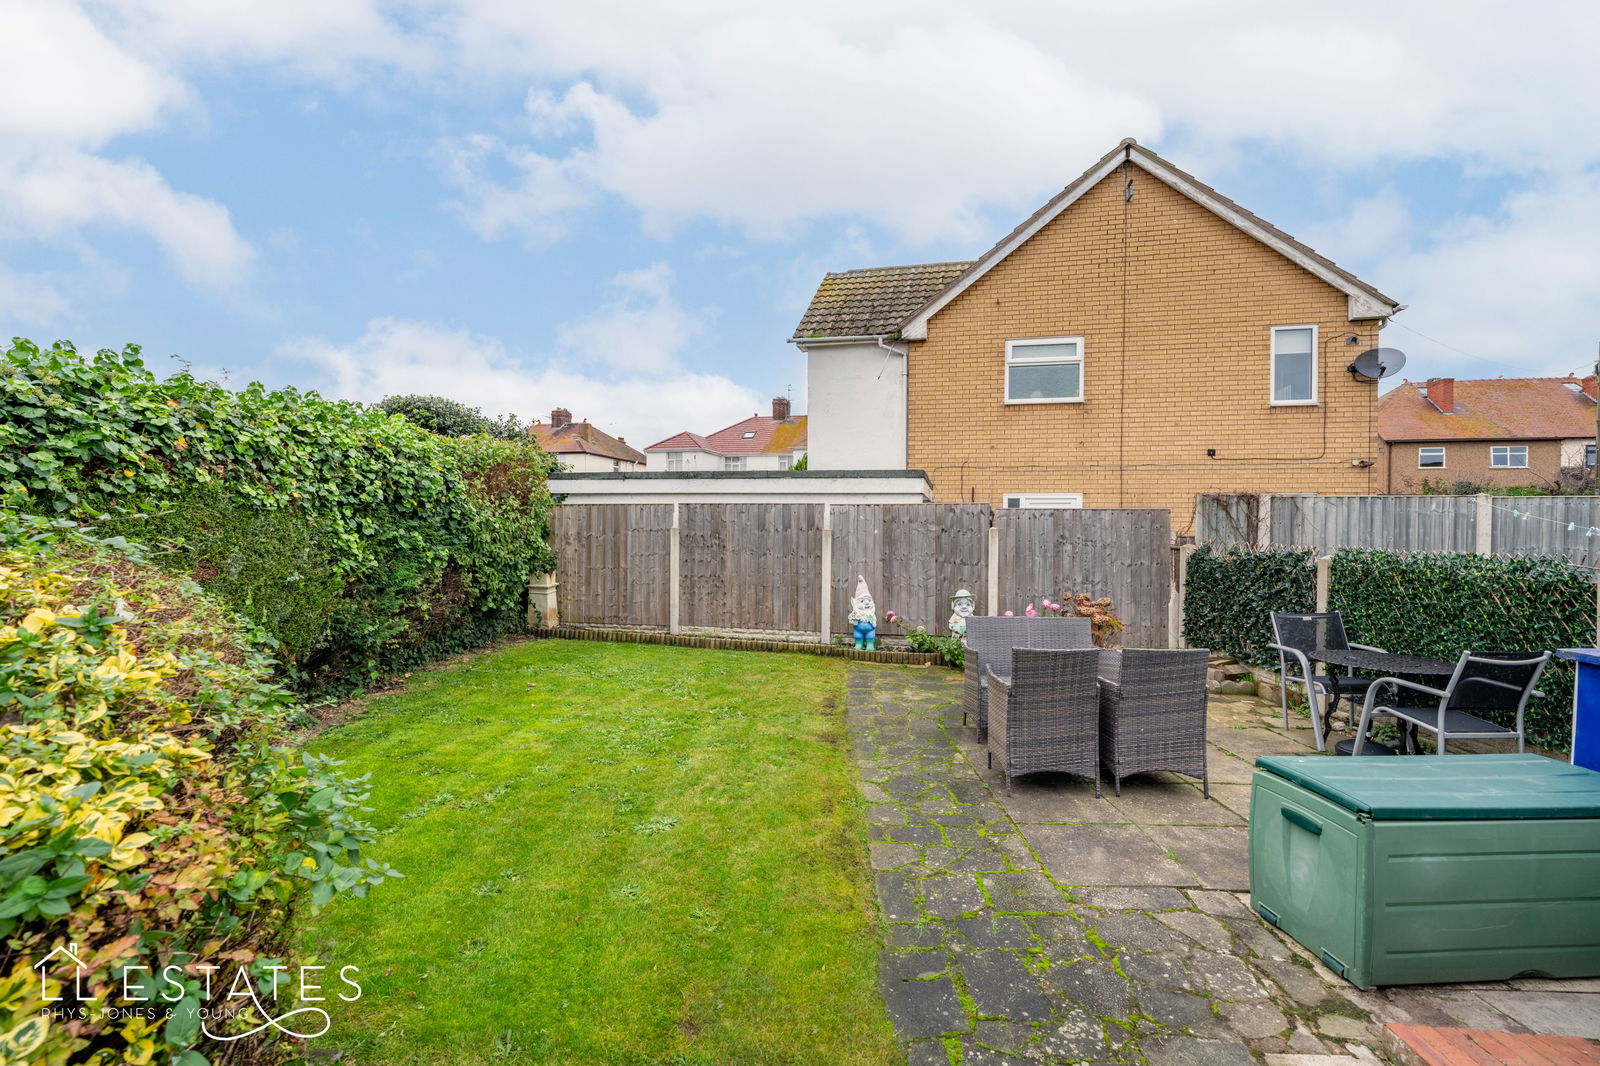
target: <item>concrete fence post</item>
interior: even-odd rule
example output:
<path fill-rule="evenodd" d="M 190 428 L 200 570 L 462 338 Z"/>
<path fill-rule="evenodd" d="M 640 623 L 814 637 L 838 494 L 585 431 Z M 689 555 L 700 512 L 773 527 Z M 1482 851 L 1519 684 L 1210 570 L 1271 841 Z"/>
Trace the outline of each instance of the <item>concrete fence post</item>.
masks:
<path fill-rule="evenodd" d="M 822 513 L 822 533 L 820 553 L 820 643 L 827 644 L 831 642 L 832 543 L 831 504 L 824 501 Z"/>
<path fill-rule="evenodd" d="M 1180 649 L 1188 646 L 1183 634 L 1183 621 L 1186 591 L 1187 571 L 1189 560 L 1196 550 L 1196 544 L 1183 544 L 1176 547 L 1176 563 L 1174 569 L 1174 583 L 1169 610 L 1169 647 Z"/>
<path fill-rule="evenodd" d="M 1316 558 L 1315 595 L 1315 612 L 1327 612 L 1329 608 L 1331 577 L 1331 568 L 1332 556 L 1324 555 Z"/>
<path fill-rule="evenodd" d="M 1272 547 L 1271 541 L 1272 519 L 1272 509 L 1274 494 L 1265 492 L 1258 497 L 1258 503 L 1256 537 L 1256 549 L 1261 550 L 1266 550 Z"/>
<path fill-rule="evenodd" d="M 1484 556 L 1491 555 L 1493 551 L 1493 511 L 1492 496 L 1480 493 L 1475 496 L 1475 553 Z"/>
<path fill-rule="evenodd" d="M 535 574 L 530 578 L 528 602 L 527 623 L 529 629 L 540 627 L 554 627 L 559 625 L 559 615 L 557 595 L 558 582 L 554 571 Z"/>
<path fill-rule="evenodd" d="M 680 576 L 681 559 L 680 550 L 680 539 L 679 504 L 675 502 L 672 506 L 672 517 L 669 540 L 669 633 L 677 635 L 680 631 L 680 603 L 681 599 Z"/>
<path fill-rule="evenodd" d="M 987 577 L 987 592 L 986 613 L 991 616 L 999 614 L 999 592 L 1000 532 L 994 522 L 994 517 L 991 513 L 991 524 L 988 531 Z"/>

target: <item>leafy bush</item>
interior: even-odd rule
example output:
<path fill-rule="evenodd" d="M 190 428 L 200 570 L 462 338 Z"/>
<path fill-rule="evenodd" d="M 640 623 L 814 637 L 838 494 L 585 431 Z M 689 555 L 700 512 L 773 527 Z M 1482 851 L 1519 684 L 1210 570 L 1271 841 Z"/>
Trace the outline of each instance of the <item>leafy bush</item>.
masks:
<path fill-rule="evenodd" d="M 1595 573 L 1555 557 L 1496 558 L 1464 553 L 1401 553 L 1347 548 L 1333 555 L 1329 608 L 1342 611 L 1350 638 L 1396 651 L 1454 661 L 1463 650 L 1537 652 L 1564 647 L 1592 647 L 1595 635 Z M 1573 664 L 1554 659 L 1539 684 L 1545 695 L 1530 702 L 1526 724 L 1530 741 L 1555 750 L 1570 747 Z"/>
<path fill-rule="evenodd" d="M 960 637 L 949 635 L 943 636 L 929 633 L 925 628 L 918 626 L 906 631 L 906 639 L 909 646 L 914 651 L 937 654 L 943 663 L 957 669 L 964 668 L 964 645 Z"/>
<path fill-rule="evenodd" d="M 1313 553 L 1303 550 L 1231 551 L 1220 553 L 1204 545 L 1189 556 L 1184 601 L 1183 633 L 1187 644 L 1230 655 L 1242 663 L 1277 668 L 1278 656 L 1266 646 L 1273 642 L 1270 615 L 1275 612 L 1311 611 L 1315 604 L 1315 574 Z"/>
<path fill-rule="evenodd" d="M 482 414 L 481 410 L 441 396 L 423 395 L 400 395 L 387 397 L 378 403 L 377 407 L 387 413 L 398 415 L 428 431 L 448 437 L 462 437 L 482 434 L 503 439 L 519 439 L 524 432 L 515 415 L 492 419 Z"/>
<path fill-rule="evenodd" d="M 527 578 L 554 565 L 548 541 L 550 457 L 524 439 L 445 438 L 372 408 L 254 384 L 235 392 L 182 373 L 160 381 L 143 363 L 135 346 L 85 357 L 63 342 L 45 350 L 19 339 L 0 361 L 0 505 L 24 512 L 112 522 L 111 530 L 158 547 L 163 565 L 193 573 L 223 600 L 259 624 L 278 642 L 296 683 L 307 690 L 346 690 L 434 655 L 458 650 L 522 627 Z"/>
<path fill-rule="evenodd" d="M 236 986 L 218 976 L 208 1001 L 201 965 L 247 969 L 259 982 L 275 961 L 291 911 L 305 892 L 318 904 L 341 892 L 361 895 L 395 872 L 361 857 L 372 832 L 359 816 L 366 786 L 342 776 L 331 761 L 293 754 L 278 746 L 295 705 L 289 693 L 269 680 L 272 664 L 236 619 L 189 581 L 168 576 L 111 542 L 95 541 L 37 516 L 12 516 L 0 522 L 0 796 L 0 1060 L 59 1064 L 169 1061 L 204 1066 L 199 1012 Z M 58 1002 L 46 1004 L 34 964 L 69 944 L 84 963 L 84 1001 L 74 1001 L 72 966 L 49 969 Z M 108 1006 L 125 1010 L 124 985 L 142 992 L 146 1017 L 108 1017 Z M 84 1012 L 68 1020 L 40 1014 L 45 1006 Z"/>

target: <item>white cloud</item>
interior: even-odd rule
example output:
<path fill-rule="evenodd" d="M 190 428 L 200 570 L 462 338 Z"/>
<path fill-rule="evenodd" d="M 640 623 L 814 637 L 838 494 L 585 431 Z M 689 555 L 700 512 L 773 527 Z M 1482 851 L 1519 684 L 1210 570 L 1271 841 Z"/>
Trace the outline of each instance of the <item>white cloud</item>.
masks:
<path fill-rule="evenodd" d="M 563 407 L 642 447 L 684 429 L 707 433 L 748 416 L 762 405 L 761 395 L 720 375 L 683 370 L 677 356 L 699 331 L 699 323 L 672 300 L 670 271 L 659 264 L 619 275 L 612 283 L 620 295 L 595 313 L 559 328 L 560 349 L 535 362 L 513 354 L 497 339 L 434 323 L 391 317 L 372 319 L 361 336 L 345 345 L 311 337 L 283 345 L 278 355 L 305 364 L 335 397 L 372 402 L 389 395 L 413 393 L 444 395 L 496 415 L 514 414 L 526 421 L 546 417 L 553 408 Z"/>
<path fill-rule="evenodd" d="M 97 223 L 108 223 L 143 232 L 161 246 L 183 275 L 194 284 L 227 285 L 239 280 L 254 255 L 251 246 L 234 230 L 227 209 L 214 201 L 172 189 L 152 166 L 139 160 L 114 161 L 82 152 L 55 151 L 15 161 L 0 160 L 0 235 L 54 239 Z"/>
<path fill-rule="evenodd" d="M 1554 375 L 1595 365 L 1595 322 L 1600 322 L 1600 211 L 1600 170 L 1580 174 L 1541 181 L 1507 198 L 1496 214 L 1454 221 L 1422 244 L 1381 259 L 1387 279 L 1409 306 L 1395 321 L 1462 351 L 1454 352 L 1399 329 L 1385 338 L 1414 355 L 1404 373 L 1414 379 L 1435 375 L 1476 376 L 1511 375 Z"/>
<path fill-rule="evenodd" d="M 674 273 L 667 264 L 659 262 L 647 267 L 621 274 L 611 281 L 617 296 L 591 315 L 560 326 L 557 336 L 562 347 L 581 364 L 599 363 L 623 370 L 660 372 L 676 368 L 678 354 L 702 330 L 699 321 L 675 302 L 670 292 Z"/>
<path fill-rule="evenodd" d="M 47 325 L 66 312 L 68 305 L 67 298 L 53 280 L 44 276 L 13 272 L 0 263 L 0 337 L 6 336 L 5 328 L 13 324 L 24 327 Z"/>

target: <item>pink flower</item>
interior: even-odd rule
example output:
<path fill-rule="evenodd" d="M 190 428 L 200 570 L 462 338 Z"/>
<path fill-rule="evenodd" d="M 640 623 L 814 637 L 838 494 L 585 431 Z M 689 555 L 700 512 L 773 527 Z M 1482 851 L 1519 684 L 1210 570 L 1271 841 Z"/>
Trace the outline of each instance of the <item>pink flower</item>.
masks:
<path fill-rule="evenodd" d="M 886 619 L 891 622 L 895 622 L 897 618 L 896 612 L 890 610 L 886 612 Z"/>
<path fill-rule="evenodd" d="M 1029 603 L 1025 610 L 1026 617 L 1037 617 L 1037 612 L 1033 604 Z"/>
<path fill-rule="evenodd" d="M 1003 617 L 1014 617 L 1014 612 L 1008 610 L 1004 612 Z"/>

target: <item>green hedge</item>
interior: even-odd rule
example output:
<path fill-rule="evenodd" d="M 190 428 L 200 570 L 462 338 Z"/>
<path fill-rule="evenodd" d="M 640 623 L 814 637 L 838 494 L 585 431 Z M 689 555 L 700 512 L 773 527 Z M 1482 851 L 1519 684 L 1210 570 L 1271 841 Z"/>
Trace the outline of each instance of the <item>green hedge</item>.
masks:
<path fill-rule="evenodd" d="M 1342 612 L 1351 639 L 1396 651 L 1453 660 L 1464 650 L 1537 652 L 1565 647 L 1590 647 L 1595 643 L 1595 573 L 1555 557 L 1494 558 L 1464 553 L 1400 553 L 1346 548 L 1333 556 L 1329 606 Z M 1538 686 L 1545 696 L 1531 702 L 1526 722 L 1529 740 L 1543 747 L 1560 750 L 1570 747 L 1573 664 L 1555 659 Z"/>
<path fill-rule="evenodd" d="M 1312 610 L 1315 600 L 1315 574 L 1313 554 L 1304 550 L 1238 551 L 1218 552 L 1202 546 L 1189 557 L 1184 602 L 1183 632 L 1187 644 L 1230 655 L 1240 662 L 1277 668 L 1278 655 L 1266 647 L 1273 640 L 1269 616 L 1274 612 Z"/>
<path fill-rule="evenodd" d="M 525 440 L 442 437 L 374 408 L 253 384 L 237 392 L 183 373 L 161 380 L 142 363 L 137 346 L 85 356 L 63 342 L 47 350 L 18 339 L 0 361 L 0 508 L 98 523 L 105 531 L 149 544 L 168 569 L 194 574 L 206 589 L 248 617 L 275 640 L 295 682 L 303 691 L 346 691 L 435 655 L 455 651 L 523 627 L 527 578 L 555 563 L 548 541 L 550 457 Z"/>

